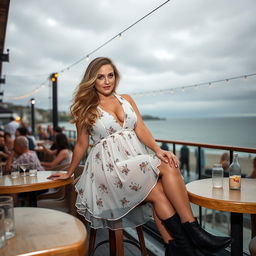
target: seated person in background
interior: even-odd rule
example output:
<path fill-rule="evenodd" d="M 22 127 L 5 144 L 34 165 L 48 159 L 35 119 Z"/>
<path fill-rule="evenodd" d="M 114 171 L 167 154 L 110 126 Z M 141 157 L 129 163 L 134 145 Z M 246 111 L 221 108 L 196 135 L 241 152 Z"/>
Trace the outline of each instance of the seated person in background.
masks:
<path fill-rule="evenodd" d="M 5 132 L 4 135 L 5 144 L 9 152 L 11 153 L 13 149 L 14 145 L 14 139 L 12 139 L 11 134 L 7 132 Z"/>
<path fill-rule="evenodd" d="M 62 131 L 61 127 L 57 127 L 53 129 L 53 143 L 50 149 L 53 150 L 57 149 L 56 148 L 56 137 L 57 135 L 62 133 Z"/>
<path fill-rule="evenodd" d="M 70 147 L 67 136 L 65 134 L 61 133 L 58 133 L 56 137 L 56 149 L 52 150 L 50 149 L 47 149 L 43 144 L 44 151 L 48 153 L 48 154 L 52 154 L 56 155 L 55 159 L 53 161 L 49 162 L 41 162 L 42 165 L 48 169 L 53 168 L 59 165 L 62 165 L 70 163 L 71 161 L 72 151 L 71 153 Z"/>
<path fill-rule="evenodd" d="M 10 153 L 5 143 L 4 136 L 4 134 L 2 133 L 0 133 L 0 162 L 5 162 L 9 156 Z"/>
<path fill-rule="evenodd" d="M 253 162 L 253 170 L 250 176 L 252 178 L 256 178 L 256 157 L 254 157 Z"/>
<path fill-rule="evenodd" d="M 160 147 L 160 148 L 164 150 L 169 151 L 169 149 L 168 145 L 164 142 L 163 141 Z"/>
<path fill-rule="evenodd" d="M 48 137 L 47 133 L 46 133 L 41 125 L 40 124 L 37 128 L 37 136 L 39 140 L 47 140 L 48 138 Z"/>
<path fill-rule="evenodd" d="M 36 153 L 33 151 L 29 150 L 28 145 L 28 139 L 24 136 L 18 136 L 14 141 L 14 150 L 10 155 L 7 160 L 7 162 L 5 168 L 5 172 L 9 172 L 11 169 L 11 165 L 14 164 L 18 164 L 16 165 L 27 163 L 31 165 L 30 168 L 36 169 L 39 171 L 44 170 L 44 169 L 41 165 Z"/>
<path fill-rule="evenodd" d="M 32 140 L 29 136 L 29 133 L 26 127 L 20 127 L 16 129 L 15 135 L 16 137 L 21 136 L 25 136 L 28 140 L 29 146 L 29 150 L 34 150 L 35 148 L 35 144 L 33 140 L 33 138 Z"/>
<path fill-rule="evenodd" d="M 184 144 L 181 148 L 180 153 L 180 169 L 183 174 L 184 172 L 184 168 L 186 165 L 187 175 L 188 176 L 190 176 L 189 159 L 189 148 L 185 145 Z"/>
<path fill-rule="evenodd" d="M 52 125 L 49 125 L 48 124 L 47 129 L 48 140 L 53 141 L 54 139 L 54 131 Z"/>
<path fill-rule="evenodd" d="M 221 156 L 220 161 L 219 163 L 221 164 L 224 171 L 224 176 L 227 177 L 228 175 L 228 169 L 230 164 L 229 159 L 229 154 L 226 152 L 224 152 Z"/>

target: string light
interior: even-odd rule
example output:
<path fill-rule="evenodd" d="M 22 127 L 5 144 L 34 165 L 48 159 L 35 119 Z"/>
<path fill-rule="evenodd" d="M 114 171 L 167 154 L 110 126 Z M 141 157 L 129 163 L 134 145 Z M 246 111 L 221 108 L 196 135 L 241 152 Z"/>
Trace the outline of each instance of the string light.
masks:
<path fill-rule="evenodd" d="M 249 74 L 238 76 L 222 79 L 206 82 L 190 85 L 179 87 L 170 88 L 166 89 L 159 89 L 157 92 L 156 90 L 152 91 L 142 92 L 136 93 L 137 96 L 138 95 L 144 96 L 149 95 L 153 92 L 155 94 L 161 94 L 165 92 L 169 92 L 172 93 L 176 90 L 180 90 L 181 89 L 184 93 L 187 88 L 191 88 L 198 89 L 200 85 L 201 86 L 205 86 L 208 85 L 209 89 L 213 84 L 223 82 L 228 82 L 231 80 L 235 80 L 243 78 L 246 79 L 249 77 L 256 76 L 256 73 L 251 73 L 253 74 Z M 133 94 L 131 95 L 135 95 L 135 94 Z"/>
<path fill-rule="evenodd" d="M 90 56 L 108 44 L 112 41 L 117 38 L 121 38 L 122 35 L 127 31 L 140 22 L 159 9 L 169 2 L 171 0 L 168 0 L 158 6 L 148 13 L 139 19 L 111 38 L 84 56 L 68 66 L 57 72 L 60 73 L 64 73 L 64 72 L 69 70 L 81 62 L 85 59 L 88 61 Z M 20 96 L 14 97 L 9 97 L 9 99 L 16 100 L 25 98 L 30 96 L 36 91 L 34 90 L 31 92 Z M 20 76 L 18 75 L 7 75 L 10 76 Z M 31 75 L 24 75 L 27 76 L 31 77 Z M 49 74 L 47 74 L 47 77 L 49 77 Z M 42 88 L 42 86 L 39 87 Z"/>

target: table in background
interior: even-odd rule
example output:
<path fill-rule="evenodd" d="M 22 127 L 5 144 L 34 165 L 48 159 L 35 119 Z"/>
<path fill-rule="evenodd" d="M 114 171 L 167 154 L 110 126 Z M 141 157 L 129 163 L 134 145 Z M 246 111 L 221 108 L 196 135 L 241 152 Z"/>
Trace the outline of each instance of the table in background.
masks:
<path fill-rule="evenodd" d="M 242 178 L 241 185 L 241 190 L 229 190 L 228 178 L 224 178 L 223 188 L 212 188 L 212 178 L 209 179 L 205 179 L 193 181 L 186 185 L 190 201 L 191 202 L 200 206 L 216 210 L 225 211 L 231 212 L 231 236 L 234 240 L 231 246 L 231 255 L 241 256 L 243 251 L 243 213 L 256 214 L 256 179 L 252 179 Z"/>
<path fill-rule="evenodd" d="M 14 208 L 15 224 L 16 233 L 14 237 L 6 241 L 6 246 L 0 249 L 0 256 L 27 255 L 43 255 L 47 256 L 51 255 L 62 256 L 84 256 L 86 248 L 86 230 L 84 224 L 78 219 L 66 213 L 50 209 L 27 207 L 18 207 Z"/>
<path fill-rule="evenodd" d="M 0 194 L 12 194 L 24 192 L 28 192 L 42 190 L 51 188 L 55 188 L 60 187 L 71 183 L 75 180 L 72 177 L 68 179 L 64 180 L 50 180 L 46 178 L 54 173 L 58 173 L 58 171 L 38 171 L 36 176 L 24 176 L 24 177 L 20 175 L 18 178 L 11 178 L 11 175 L 5 175 L 1 177 L 0 178 Z"/>

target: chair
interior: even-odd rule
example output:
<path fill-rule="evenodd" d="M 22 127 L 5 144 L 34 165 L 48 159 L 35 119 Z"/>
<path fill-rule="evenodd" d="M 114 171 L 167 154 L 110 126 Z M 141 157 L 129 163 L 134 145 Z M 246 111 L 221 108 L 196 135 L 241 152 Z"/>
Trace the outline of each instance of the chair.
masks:
<path fill-rule="evenodd" d="M 54 209 L 72 214 L 72 215 L 77 216 L 75 206 L 76 193 L 75 191 L 74 184 L 68 184 L 68 185 L 58 188 L 54 191 L 47 192 L 38 196 L 37 199 L 37 207 L 47 208 Z M 74 173 L 74 177 L 75 179 L 81 175 L 84 168 L 84 166 L 83 165 L 79 165 L 76 169 Z M 65 170 L 65 167 L 64 169 L 61 170 Z"/>
<path fill-rule="evenodd" d="M 137 227 L 136 226 L 137 233 L 139 240 L 139 247 L 135 242 L 124 240 L 123 234 L 123 230 L 122 229 L 114 230 L 109 229 L 109 251 L 109 255 L 114 256 L 124 256 L 124 242 L 128 242 L 133 244 L 140 248 L 142 256 L 147 256 L 147 250 L 145 244 L 142 227 L 142 225 L 141 225 Z M 107 241 L 107 240 L 100 242 L 95 248 L 95 244 L 97 229 L 90 228 L 89 243 L 88 254 L 89 256 L 93 256 L 95 249 L 99 246 Z"/>
<path fill-rule="evenodd" d="M 84 167 L 82 164 L 75 169 L 74 175 L 75 181 L 71 184 L 65 186 L 65 194 L 64 198 L 52 198 L 42 199 L 38 201 L 38 207 L 48 208 L 55 209 L 66 212 L 78 218 L 88 227 L 88 224 L 84 217 L 77 213 L 75 204 L 77 195 L 74 184 L 75 184 L 77 179 L 79 178 L 83 171 Z M 109 239 L 105 241 L 101 242 L 95 248 L 95 244 L 97 229 L 90 228 L 88 255 L 91 256 L 94 254 L 94 251 L 97 247 L 106 242 L 109 241 L 109 245 L 110 255 L 113 256 L 117 255 L 118 256 L 124 256 L 124 247 L 123 230 L 119 229 L 119 230 L 109 230 Z M 134 244 L 140 248 L 143 256 L 147 256 L 147 250 L 145 244 L 142 227 L 142 225 L 137 227 L 136 228 L 139 240 L 139 247 L 136 243 L 129 241 L 130 243 Z"/>
<path fill-rule="evenodd" d="M 51 189 L 50 189 L 46 192 L 37 196 L 37 201 L 51 199 L 58 199 L 60 200 L 64 198 L 65 196 L 65 186 L 60 187 Z M 67 171 L 69 164 L 65 164 L 63 165 L 59 165 L 53 168 L 46 169 L 47 172 L 47 170 L 56 171 Z"/>
<path fill-rule="evenodd" d="M 256 214 L 251 214 L 251 232 L 252 230 L 251 236 L 252 238 L 249 244 L 249 249 L 251 256 L 256 256 Z"/>

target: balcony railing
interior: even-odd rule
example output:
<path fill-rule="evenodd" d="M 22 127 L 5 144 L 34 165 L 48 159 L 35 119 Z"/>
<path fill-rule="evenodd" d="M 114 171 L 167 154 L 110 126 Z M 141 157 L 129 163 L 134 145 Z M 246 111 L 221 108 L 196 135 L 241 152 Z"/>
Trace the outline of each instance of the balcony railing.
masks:
<path fill-rule="evenodd" d="M 225 145 L 219 145 L 199 143 L 183 141 L 156 139 L 156 142 L 161 143 L 166 143 L 173 152 L 173 153 L 177 155 L 179 149 L 182 145 L 186 145 L 190 148 L 194 148 L 197 152 L 197 156 L 196 161 L 197 171 L 195 168 L 193 177 L 188 179 L 185 178 L 185 182 L 195 179 L 200 179 L 205 177 L 208 175 L 204 171 L 201 164 L 202 160 L 202 152 L 206 150 L 215 150 L 214 154 L 219 154 L 215 151 L 229 151 L 229 160 L 231 164 L 233 158 L 233 154 L 236 152 L 248 155 L 247 160 L 252 161 L 253 155 L 256 154 L 256 148 L 240 147 Z M 145 224 L 145 230 L 153 237 L 158 240 L 161 240 L 161 237 L 155 226 L 154 221 Z M 76 138 L 76 131 L 72 130 L 66 130 L 65 133 L 69 138 L 71 143 L 74 145 Z M 202 207 L 198 207 L 198 215 L 200 223 L 202 224 Z M 250 221 L 249 217 L 245 215 L 245 222 L 249 233 Z M 203 214 L 207 215 L 207 209 L 205 209 Z M 248 248 L 248 244 L 244 244 L 244 248 Z M 243 176 L 248 175 L 248 169 L 247 173 Z M 247 249 L 244 253 L 248 253 Z M 207 216 L 206 215 L 204 219 L 205 221 Z M 214 227 L 215 231 L 218 228 Z M 207 157 L 205 161 L 207 164 Z M 216 215 L 214 213 L 214 218 Z M 216 233 L 221 233 L 221 231 Z M 205 227 L 205 222 L 204 225 Z"/>

